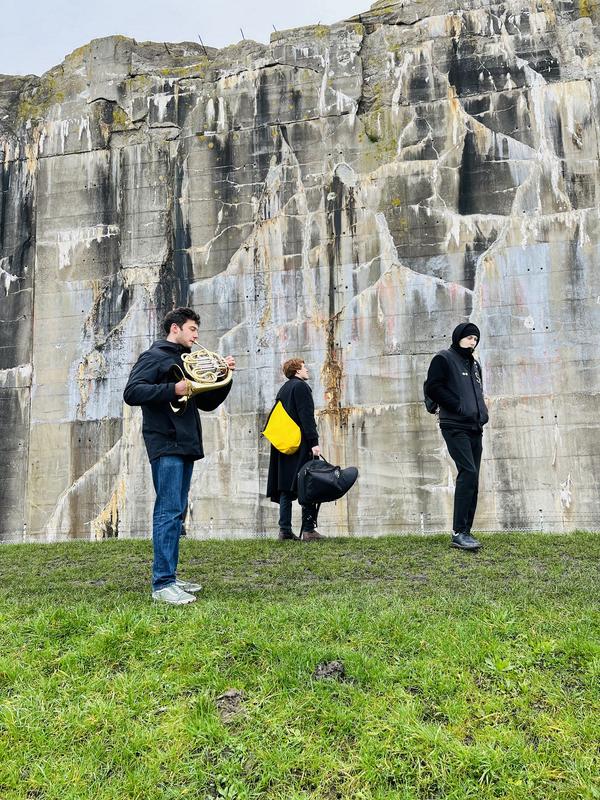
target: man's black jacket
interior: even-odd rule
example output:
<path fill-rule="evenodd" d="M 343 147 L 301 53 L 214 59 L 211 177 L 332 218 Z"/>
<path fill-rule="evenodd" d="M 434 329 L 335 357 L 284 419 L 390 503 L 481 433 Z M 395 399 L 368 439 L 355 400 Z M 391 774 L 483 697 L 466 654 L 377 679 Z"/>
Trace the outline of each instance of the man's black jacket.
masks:
<path fill-rule="evenodd" d="M 173 375 L 173 366 L 183 367 L 181 357 L 183 353 L 189 353 L 190 349 L 163 339 L 154 342 L 150 349 L 141 354 L 130 374 L 123 396 L 128 405 L 142 407 L 143 423 L 142 432 L 148 455 L 151 461 L 161 456 L 176 455 L 196 460 L 204 457 L 201 423 L 197 410 L 213 411 L 226 399 L 232 385 L 197 395 L 188 401 L 187 408 L 183 407 L 175 393 L 176 379 Z M 177 413 L 173 412 L 170 403 L 175 407 L 182 406 L 182 410 Z"/>
<path fill-rule="evenodd" d="M 441 428 L 460 428 L 479 432 L 488 421 L 489 417 L 483 394 L 481 371 L 471 352 L 459 347 L 458 343 L 462 337 L 466 322 L 456 328 L 453 334 L 453 343 L 451 347 L 435 355 L 429 367 L 425 389 L 427 395 L 439 404 L 439 420 Z"/>

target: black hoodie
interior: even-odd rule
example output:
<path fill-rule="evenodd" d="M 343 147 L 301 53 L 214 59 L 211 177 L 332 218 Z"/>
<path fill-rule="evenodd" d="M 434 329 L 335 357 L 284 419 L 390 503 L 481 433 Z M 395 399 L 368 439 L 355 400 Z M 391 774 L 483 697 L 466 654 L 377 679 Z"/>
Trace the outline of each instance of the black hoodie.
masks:
<path fill-rule="evenodd" d="M 483 394 L 481 369 L 470 348 L 461 348 L 458 343 L 463 336 L 465 328 L 471 323 L 462 323 L 455 328 L 452 335 L 452 346 L 446 350 L 441 351 L 433 358 L 429 368 L 425 388 L 427 395 L 437 402 L 440 408 L 439 413 L 440 428 L 460 428 L 478 431 L 488 422 L 489 417 Z"/>
<path fill-rule="evenodd" d="M 177 381 L 173 375 L 173 366 L 183 367 L 181 357 L 183 353 L 189 353 L 190 349 L 164 339 L 153 343 L 149 350 L 142 353 L 131 371 L 123 396 L 128 405 L 142 407 L 143 422 L 142 433 L 150 461 L 165 455 L 177 455 L 195 460 L 204 458 L 201 423 L 197 410 L 212 411 L 224 401 L 230 391 L 232 383 L 225 387 L 197 395 L 189 400 L 186 407 L 178 403 L 179 398 L 175 395 L 175 385 Z M 170 405 L 180 406 L 184 409 L 175 414 Z"/>

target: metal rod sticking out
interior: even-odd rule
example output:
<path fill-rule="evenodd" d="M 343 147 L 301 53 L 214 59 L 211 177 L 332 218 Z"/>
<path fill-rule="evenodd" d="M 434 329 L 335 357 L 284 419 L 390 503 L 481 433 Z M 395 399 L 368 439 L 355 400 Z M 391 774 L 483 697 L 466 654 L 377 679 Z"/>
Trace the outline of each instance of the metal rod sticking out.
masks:
<path fill-rule="evenodd" d="M 201 37 L 199 33 L 198 36 L 199 40 L 204 52 L 205 55 L 208 59 L 208 54 L 205 47 Z"/>

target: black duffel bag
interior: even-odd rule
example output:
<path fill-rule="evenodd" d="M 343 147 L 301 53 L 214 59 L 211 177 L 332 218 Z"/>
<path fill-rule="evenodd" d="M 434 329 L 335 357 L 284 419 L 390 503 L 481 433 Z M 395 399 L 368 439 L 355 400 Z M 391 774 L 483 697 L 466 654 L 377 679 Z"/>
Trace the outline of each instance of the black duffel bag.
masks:
<path fill-rule="evenodd" d="M 322 457 L 307 462 L 300 470 L 298 474 L 298 500 L 301 505 L 319 505 L 324 502 L 329 502 L 337 500 L 344 496 L 354 484 L 358 477 L 358 471 L 356 467 L 348 467 L 344 469 L 330 464 Z"/>

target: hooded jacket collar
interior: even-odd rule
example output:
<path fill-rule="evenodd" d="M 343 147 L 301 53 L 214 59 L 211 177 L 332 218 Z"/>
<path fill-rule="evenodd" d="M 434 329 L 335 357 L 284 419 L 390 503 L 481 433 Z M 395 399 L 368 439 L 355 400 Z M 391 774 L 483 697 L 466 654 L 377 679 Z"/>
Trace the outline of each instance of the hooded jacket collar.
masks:
<path fill-rule="evenodd" d="M 158 349 L 164 352 L 172 354 L 180 355 L 184 353 L 190 353 L 191 349 L 165 339 L 159 339 L 152 344 L 150 349 Z"/>

